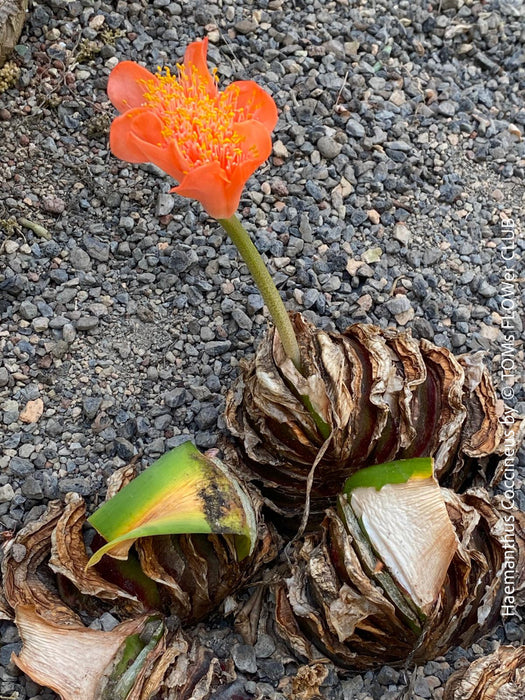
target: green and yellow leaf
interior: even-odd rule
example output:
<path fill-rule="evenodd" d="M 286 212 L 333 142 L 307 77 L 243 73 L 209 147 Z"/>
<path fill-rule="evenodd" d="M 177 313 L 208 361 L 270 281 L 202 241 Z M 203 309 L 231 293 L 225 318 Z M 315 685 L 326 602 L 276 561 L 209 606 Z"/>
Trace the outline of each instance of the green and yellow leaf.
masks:
<path fill-rule="evenodd" d="M 95 565 L 105 553 L 118 559 L 125 559 L 134 541 L 139 538 L 154 535 L 208 533 L 237 535 L 237 551 L 240 560 L 251 553 L 255 544 L 257 527 L 256 517 L 248 494 L 236 478 L 221 461 L 214 457 L 201 454 L 191 442 L 186 442 L 163 456 L 101 506 L 88 520 L 107 542 L 91 558 L 87 566 Z"/>

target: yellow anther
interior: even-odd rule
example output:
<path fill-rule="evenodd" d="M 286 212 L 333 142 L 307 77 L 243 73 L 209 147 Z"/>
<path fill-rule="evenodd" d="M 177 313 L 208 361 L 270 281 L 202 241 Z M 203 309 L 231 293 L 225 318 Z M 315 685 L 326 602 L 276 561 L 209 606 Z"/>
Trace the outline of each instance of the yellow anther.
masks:
<path fill-rule="evenodd" d="M 144 82 L 145 91 L 144 96 L 147 105 L 153 109 L 162 122 L 162 136 L 175 139 L 182 154 L 195 165 L 207 162 L 218 162 L 227 172 L 241 161 L 243 152 L 239 145 L 244 138 L 236 132 L 236 124 L 250 117 L 256 107 L 249 105 L 237 109 L 236 105 L 240 90 L 236 87 L 225 93 L 218 92 L 210 96 L 209 79 L 193 67 L 188 69 L 182 64 L 177 64 L 177 74 L 173 75 L 168 68 L 158 68 L 155 78 Z M 218 83 L 218 72 L 214 68 L 212 76 Z M 257 149 L 252 147 L 251 151 L 256 153 Z"/>

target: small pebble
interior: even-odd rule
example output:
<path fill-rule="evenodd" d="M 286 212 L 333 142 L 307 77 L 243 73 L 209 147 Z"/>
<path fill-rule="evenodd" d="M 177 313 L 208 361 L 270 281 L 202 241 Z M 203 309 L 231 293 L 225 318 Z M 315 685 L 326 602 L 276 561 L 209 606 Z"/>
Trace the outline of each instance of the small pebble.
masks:
<path fill-rule="evenodd" d="M 237 644 L 231 649 L 232 657 L 236 667 L 239 671 L 247 673 L 256 673 L 257 669 L 257 663 L 254 648 L 251 646 L 244 644 Z"/>
<path fill-rule="evenodd" d="M 333 159 L 339 155 L 342 149 L 342 145 L 336 141 L 332 138 L 327 136 L 322 136 L 317 143 L 317 147 L 319 151 L 323 157 L 329 160 Z"/>
<path fill-rule="evenodd" d="M 80 317 L 76 323 L 76 329 L 79 331 L 88 331 L 93 329 L 97 327 L 99 323 L 99 319 L 94 316 L 83 316 L 85 317 Z"/>

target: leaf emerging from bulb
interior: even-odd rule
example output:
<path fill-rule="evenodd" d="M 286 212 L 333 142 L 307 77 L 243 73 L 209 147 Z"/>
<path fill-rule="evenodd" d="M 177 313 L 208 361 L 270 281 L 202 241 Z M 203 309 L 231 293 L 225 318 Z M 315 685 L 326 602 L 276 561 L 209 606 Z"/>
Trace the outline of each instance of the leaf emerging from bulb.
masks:
<path fill-rule="evenodd" d="M 257 537 L 257 525 L 255 513 L 249 496 L 231 472 L 217 458 L 202 454 L 188 441 L 164 455 L 135 479 L 127 484 L 89 518 L 89 522 L 108 542 L 89 559 L 88 566 L 94 566 L 106 553 L 118 559 L 126 559 L 130 548 L 137 539 L 149 536 L 196 533 L 207 534 L 211 533 L 235 535 L 240 560 L 252 553 Z"/>

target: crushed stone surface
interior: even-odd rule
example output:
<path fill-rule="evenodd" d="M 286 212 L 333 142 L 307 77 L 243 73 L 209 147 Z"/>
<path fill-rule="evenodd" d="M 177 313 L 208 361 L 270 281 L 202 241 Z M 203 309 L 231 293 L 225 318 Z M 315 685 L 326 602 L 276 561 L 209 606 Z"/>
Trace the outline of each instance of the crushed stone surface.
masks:
<path fill-rule="evenodd" d="M 114 112 L 105 92 L 108 75 L 119 60 L 135 60 L 151 69 L 181 61 L 187 43 L 208 34 L 210 66 L 217 66 L 221 86 L 238 79 L 254 79 L 271 93 L 280 109 L 272 156 L 250 180 L 241 200 L 240 215 L 269 265 L 289 309 L 297 310 L 324 329 L 341 330 L 354 321 L 402 328 L 458 353 L 483 350 L 497 387 L 509 386 L 508 403 L 525 414 L 523 383 L 524 238 L 521 226 L 525 200 L 525 5 L 518 0 L 444 0 L 440 2 L 325 0 L 171 1 L 34 0 L 13 60 L 19 68 L 18 82 L 0 93 L 0 531 L 14 531 L 43 512 L 47 502 L 75 489 L 93 506 L 104 493 L 107 476 L 138 454 L 144 465 L 189 438 L 201 449 L 213 448 L 223 429 L 224 395 L 267 327 L 268 316 L 249 274 L 219 226 L 197 204 L 169 193 L 174 183 L 154 166 L 118 162 L 108 150 L 108 131 Z M 337 675 L 331 666 L 321 689 L 330 700 L 440 699 L 448 675 L 505 641 L 524 643 L 523 628 L 511 618 L 488 639 L 414 669 L 383 668 L 375 673 Z M 267 638 L 248 648 L 219 612 L 198 633 L 220 658 L 233 658 L 239 675 L 234 687 L 216 692 L 219 698 L 285 700 L 299 664 Z M 21 646 L 14 626 L 0 622 L 0 695 L 21 700 L 49 700 L 57 696 L 21 675 L 9 658 Z M 513 377 L 502 380 L 504 274 L 514 269 Z M 515 220 L 512 258 L 505 261 L 502 220 Z M 516 485 L 517 504 L 525 510 L 524 469 L 520 468 Z"/>

